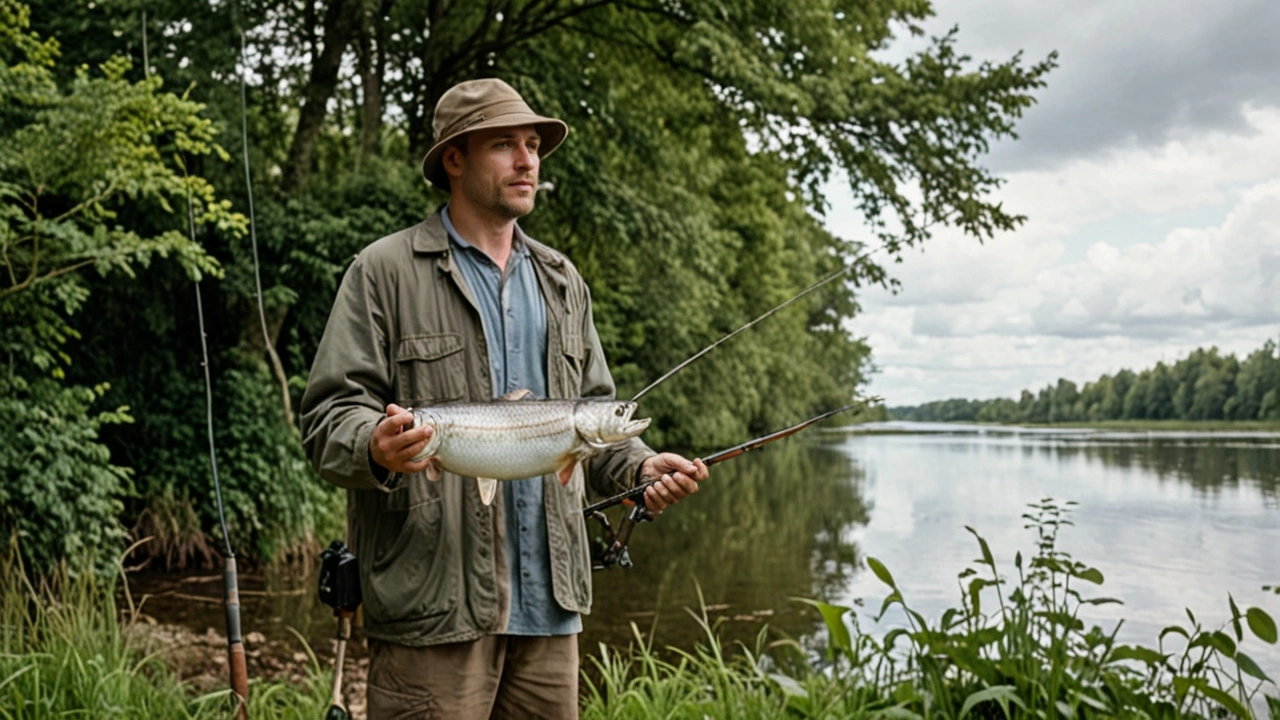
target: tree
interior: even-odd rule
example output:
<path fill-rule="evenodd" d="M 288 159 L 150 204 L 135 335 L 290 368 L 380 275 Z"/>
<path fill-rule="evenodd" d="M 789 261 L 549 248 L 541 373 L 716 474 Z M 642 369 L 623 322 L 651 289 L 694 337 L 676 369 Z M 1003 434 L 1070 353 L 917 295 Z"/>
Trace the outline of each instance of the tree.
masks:
<path fill-rule="evenodd" d="M 553 184 L 525 229 L 570 254 L 591 285 L 601 335 L 622 395 L 633 393 L 696 350 L 842 265 L 859 264 L 848 285 L 830 287 L 726 346 L 645 398 L 650 443 L 702 449 L 739 441 L 849 400 L 871 371 L 869 347 L 846 331 L 861 285 L 892 283 L 882 266 L 862 256 L 877 245 L 888 249 L 881 262 L 927 241 L 934 226 L 951 223 L 980 240 L 1023 221 L 989 197 L 1001 181 L 981 164 L 990 142 L 1010 135 L 1057 60 L 1026 61 L 1020 56 L 979 63 L 959 53 L 957 32 L 933 39 L 901 63 L 882 59 L 896 32 L 917 34 L 931 7 L 911 0 L 834 0 L 809 4 L 647 0 L 509 0 L 486 4 L 409 0 L 303 0 L 295 4 L 153 1 L 75 7 L 36 0 L 36 29 L 65 38 L 71 66 L 120 54 L 134 59 L 123 77 L 189 89 L 218 145 L 248 152 L 257 231 L 250 236 L 205 222 L 199 240 L 225 273 L 206 295 L 214 384 L 243 414 L 215 407 L 220 446 L 229 443 L 230 513 L 234 538 L 263 555 L 283 550 L 293 525 L 332 511 L 331 498 L 298 473 L 287 409 L 252 401 L 272 376 L 291 400 L 300 393 L 339 277 L 361 246 L 424 217 L 443 198 L 417 178 L 417 161 L 431 140 L 431 110 L 445 89 L 459 80 L 496 75 L 513 83 L 540 111 L 565 118 L 573 129 L 569 142 L 546 164 L 543 179 Z M 137 471 L 125 521 L 176 514 L 210 528 L 212 500 L 205 485 L 183 486 L 174 475 L 205 452 L 189 415 L 203 385 L 188 342 L 175 342 L 171 331 L 192 327 L 190 308 L 166 301 L 189 281 L 177 268 L 153 267 L 144 286 L 86 279 L 96 305 L 74 323 L 82 340 L 67 348 L 73 381 L 113 380 L 102 401 L 137 408 L 138 423 L 104 430 L 105 443 Z M 874 234 L 857 240 L 835 237 L 822 226 L 825 181 L 845 176 Z M 244 168 L 216 154 L 188 158 L 190 174 L 205 178 L 247 215 Z M 117 226 L 145 238 L 176 230 L 171 218 L 121 206 Z M 241 76 L 247 77 L 247 150 L 240 133 Z M 142 80 L 144 27 L 153 77 Z M 129 314 L 134 307 L 147 308 L 142 323 Z"/>
<path fill-rule="evenodd" d="M 28 8 L 7 0 L 0 2 L 0 194 L 6 201 L 0 208 L 0 347 L 6 366 L 0 386 L 0 528 L 19 535 L 24 556 L 35 567 L 47 567 L 64 557 L 77 569 L 111 566 L 123 531 L 118 516 L 131 483 L 128 469 L 115 464 L 98 435 L 105 425 L 131 422 L 127 406 L 104 412 L 91 409 L 108 390 L 104 377 L 84 385 L 66 381 L 79 337 L 74 317 L 89 306 L 88 270 L 100 277 L 129 278 L 157 258 L 169 258 L 192 279 L 219 272 L 217 263 L 175 226 L 155 232 L 141 232 L 119 222 L 129 207 L 167 216 L 193 199 L 199 219 L 235 232 L 242 222 L 201 178 L 184 173 L 182 158 L 213 153 L 211 125 L 194 102 L 159 91 L 159 79 L 128 82 L 129 61 L 114 57 L 94 72 L 82 67 L 66 84 L 54 79 L 59 44 L 30 32 Z"/>

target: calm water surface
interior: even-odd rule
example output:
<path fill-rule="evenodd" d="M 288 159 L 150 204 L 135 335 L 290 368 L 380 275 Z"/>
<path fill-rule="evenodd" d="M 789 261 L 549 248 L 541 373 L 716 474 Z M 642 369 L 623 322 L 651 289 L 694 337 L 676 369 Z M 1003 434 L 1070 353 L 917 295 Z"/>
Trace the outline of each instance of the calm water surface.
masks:
<path fill-rule="evenodd" d="M 699 579 L 707 603 L 730 606 L 712 615 L 727 618 L 726 631 L 742 640 L 754 636 L 759 616 L 795 637 L 820 631 L 817 616 L 787 599 L 793 596 L 818 597 L 841 604 L 866 603 L 858 613 L 863 629 L 877 627 L 869 620 L 887 591 L 861 562 L 868 554 L 886 563 L 911 605 L 932 619 L 960 601 L 956 577 L 980 552 L 966 524 L 986 538 L 1003 570 L 1013 576 L 1013 553 L 1034 554 L 1034 536 L 1021 519 L 1027 504 L 1048 497 L 1079 502 L 1058 547 L 1102 571 L 1107 581 L 1099 588 L 1084 586 L 1086 596 L 1119 597 L 1125 604 L 1094 607 L 1087 619 L 1109 629 L 1124 618 L 1120 640 L 1153 646 L 1162 627 L 1188 623 L 1184 607 L 1215 628 L 1229 616 L 1227 593 L 1242 607 L 1255 604 L 1280 618 L 1280 596 L 1261 589 L 1280 582 L 1280 434 L 1126 433 L 1018 431 L 907 425 L 897 429 L 948 431 L 849 435 L 829 433 L 807 446 L 771 449 L 716 469 L 715 483 L 635 536 L 637 570 L 597 574 L 598 613 L 588 625 L 588 635 L 619 641 L 618 615 L 659 607 L 658 643 L 689 645 L 698 628 L 678 616 L 682 605 L 698 605 L 692 578 Z M 1269 671 L 1280 672 L 1280 648 L 1251 640 L 1243 647 Z M 877 633 L 901 621 L 890 615 Z M 758 522 L 761 513 L 776 522 Z"/>
<path fill-rule="evenodd" d="M 705 636 L 686 608 L 704 607 L 725 638 L 752 643 L 767 623 L 773 638 L 784 635 L 814 644 L 822 642 L 820 618 L 794 597 L 817 598 L 846 605 L 865 602 L 857 611 L 862 628 L 881 634 L 901 619 L 889 616 L 877 627 L 870 619 L 886 590 L 865 567 L 866 555 L 886 563 L 912 606 L 933 620 L 960 600 L 955 576 L 980 554 L 966 524 L 986 537 L 1005 573 L 1012 575 L 1014 551 L 1034 554 L 1034 537 L 1020 518 L 1027 504 L 1048 497 L 1079 502 L 1059 547 L 1105 574 L 1102 588 L 1085 587 L 1086 595 L 1118 597 L 1126 604 L 1095 607 L 1088 619 L 1109 629 L 1122 617 L 1121 641 L 1154 645 L 1161 627 L 1186 623 L 1185 607 L 1213 627 L 1228 618 L 1227 593 L 1242 607 L 1257 605 L 1280 619 L 1280 596 L 1260 589 L 1280 582 L 1280 434 L 1172 434 L 966 430 L 911 425 L 901 434 L 811 433 L 716 467 L 704 490 L 636 531 L 631 544 L 635 567 L 595 573 L 595 607 L 582 636 L 583 654 L 596 654 L 600 643 L 624 647 L 639 633 L 659 646 L 691 648 Z M 304 567 L 242 577 L 242 588 L 259 593 L 244 597 L 245 628 L 289 642 L 288 626 L 300 630 L 322 654 L 334 627 L 329 611 L 314 600 L 315 579 Z M 152 594 L 146 609 L 161 621 L 187 623 L 199 632 L 222 628 L 218 577 L 139 581 Z M 1243 647 L 1274 677 L 1280 674 L 1280 648 L 1247 639 Z M 191 599 L 207 593 L 209 603 Z"/>

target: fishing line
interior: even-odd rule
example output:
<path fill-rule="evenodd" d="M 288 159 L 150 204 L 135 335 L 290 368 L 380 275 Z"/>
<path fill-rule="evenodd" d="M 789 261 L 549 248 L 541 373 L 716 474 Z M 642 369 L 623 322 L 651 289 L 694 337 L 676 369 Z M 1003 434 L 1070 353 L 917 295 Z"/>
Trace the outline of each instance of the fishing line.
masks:
<path fill-rule="evenodd" d="M 223 499 L 217 465 L 212 406 L 213 402 L 210 366 L 207 348 L 201 289 L 201 282 L 197 279 L 194 284 L 195 288 L 199 334 L 202 353 L 202 364 L 206 393 L 206 416 L 211 468 L 215 491 L 215 495 L 221 529 L 225 546 L 225 557 L 234 561 L 234 554 L 229 539 L 229 530 L 226 522 Z M 187 207 L 189 235 L 193 245 L 197 245 L 194 230 L 194 222 L 193 203 L 189 179 L 187 179 Z"/>
<path fill-rule="evenodd" d="M 144 78 L 149 78 L 150 74 L 147 39 L 147 14 L 144 8 L 142 12 L 142 46 L 144 69 Z"/>
<path fill-rule="evenodd" d="M 242 138 L 243 160 L 248 206 L 249 223 L 257 303 L 264 342 L 270 353 L 272 345 L 265 317 L 265 313 L 260 275 L 258 249 L 256 239 L 256 227 L 248 148 L 246 82 L 247 62 L 245 54 L 245 36 L 242 29 L 239 33 L 240 39 L 240 88 L 242 116 Z"/>
<path fill-rule="evenodd" d="M 752 327 L 777 312 L 781 310 L 815 290 L 840 277 L 845 275 L 865 262 L 870 256 L 883 249 L 883 245 L 858 256 L 849 265 L 838 270 L 819 280 L 781 304 L 775 307 L 709 345 L 668 371 L 634 396 L 630 402 L 636 402 L 644 395 L 693 362 L 738 334 Z"/>

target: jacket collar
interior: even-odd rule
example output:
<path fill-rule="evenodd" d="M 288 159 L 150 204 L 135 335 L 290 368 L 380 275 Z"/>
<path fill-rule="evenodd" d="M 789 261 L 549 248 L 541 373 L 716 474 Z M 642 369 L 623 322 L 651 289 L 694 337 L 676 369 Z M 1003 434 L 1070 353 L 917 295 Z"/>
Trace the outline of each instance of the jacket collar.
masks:
<path fill-rule="evenodd" d="M 441 212 L 437 210 L 429 218 L 412 229 L 411 243 L 414 252 L 431 254 L 448 252 L 450 248 L 448 233 L 444 225 Z M 566 258 L 561 254 L 527 235 L 517 226 L 516 231 L 524 245 L 529 250 L 535 261 L 553 271 L 559 285 L 567 285 L 567 277 L 565 273 Z"/>

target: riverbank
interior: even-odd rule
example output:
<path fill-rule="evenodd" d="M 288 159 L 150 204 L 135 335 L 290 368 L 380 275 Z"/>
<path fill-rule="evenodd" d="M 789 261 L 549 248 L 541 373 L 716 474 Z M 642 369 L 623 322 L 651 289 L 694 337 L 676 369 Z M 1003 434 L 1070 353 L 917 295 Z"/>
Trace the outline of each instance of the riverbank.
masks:
<path fill-rule="evenodd" d="M 610 718 L 777 718 L 962 717 L 1108 716 L 1280 718 L 1276 686 L 1254 659 L 1258 643 L 1277 644 L 1276 622 L 1266 610 L 1231 603 L 1203 625 L 1194 618 L 1164 631 L 1155 646 L 1120 643 L 1113 631 L 1080 621 L 1082 608 L 1119 602 L 1102 596 L 1103 574 L 1059 549 L 1058 534 L 1067 524 L 1072 506 L 1045 501 L 1031 505 L 1026 516 L 1038 540 L 1025 558 L 1018 552 L 1012 566 L 1001 565 L 984 538 L 972 531 L 971 546 L 979 557 L 961 576 L 960 602 L 937 617 L 924 617 L 912 602 L 913 588 L 899 584 L 891 569 L 872 556 L 863 560 L 887 594 L 870 627 L 863 626 L 851 607 L 801 600 L 826 628 L 819 645 L 762 627 L 753 642 L 736 646 L 723 640 L 722 625 L 704 604 L 693 613 L 701 633 L 692 650 L 659 649 L 636 628 L 629 647 L 602 646 L 583 656 L 582 717 L 587 720 Z M 127 594 L 121 607 L 113 590 L 90 577 L 59 576 L 37 586 L 11 561 L 3 567 L 0 715 L 25 720 L 88 712 L 97 718 L 228 718 L 224 639 L 213 629 L 200 636 L 147 620 Z M 256 720 L 321 718 L 327 708 L 331 674 L 313 654 L 246 637 L 251 670 L 250 715 Z M 347 693 L 358 719 L 359 666 L 347 665 Z"/>
<path fill-rule="evenodd" d="M 870 422 L 833 427 L 829 430 L 857 433 L 902 434 L 940 432 L 1042 432 L 1146 433 L 1151 435 L 1198 433 L 1221 435 L 1244 434 L 1260 437 L 1273 435 L 1280 438 L 1280 421 L 1176 420 L 1115 420 L 1084 422 L 1038 423 L 993 423 L 890 420 L 878 422 Z"/>

